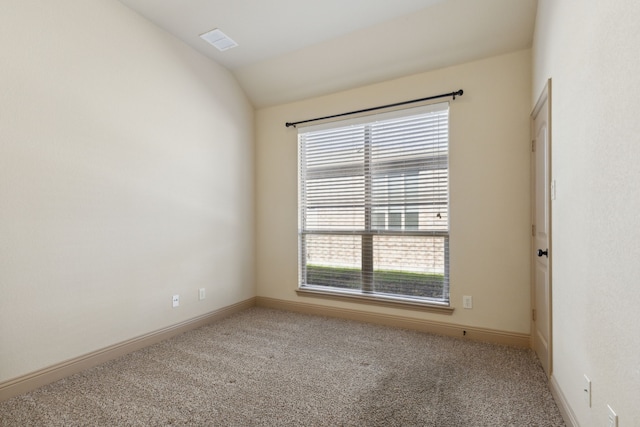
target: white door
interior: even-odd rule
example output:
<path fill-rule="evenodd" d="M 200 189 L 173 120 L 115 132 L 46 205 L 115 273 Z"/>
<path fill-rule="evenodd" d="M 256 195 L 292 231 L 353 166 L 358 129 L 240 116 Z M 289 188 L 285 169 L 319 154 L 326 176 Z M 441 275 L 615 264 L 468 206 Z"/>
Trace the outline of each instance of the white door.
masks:
<path fill-rule="evenodd" d="M 532 229 L 533 239 L 533 288 L 532 293 L 533 347 L 547 375 L 550 376 L 552 371 L 551 344 L 552 333 L 551 322 L 551 255 L 550 246 L 551 240 L 550 189 L 550 100 L 551 80 L 549 80 L 532 113 L 532 119 L 533 207 L 533 225 Z"/>

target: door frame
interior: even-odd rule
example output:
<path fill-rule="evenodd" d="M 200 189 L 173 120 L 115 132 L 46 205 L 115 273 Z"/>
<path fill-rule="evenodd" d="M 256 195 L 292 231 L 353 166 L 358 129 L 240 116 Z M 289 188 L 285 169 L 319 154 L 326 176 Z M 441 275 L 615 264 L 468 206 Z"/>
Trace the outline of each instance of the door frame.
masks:
<path fill-rule="evenodd" d="M 552 81 L 550 77 L 541 92 L 533 110 L 530 115 L 531 165 L 531 219 L 532 229 L 530 246 L 531 250 L 530 254 L 531 264 L 530 272 L 531 280 L 531 347 L 535 352 L 536 326 L 535 318 L 537 313 L 536 300 L 535 264 L 537 256 L 537 249 L 535 240 L 534 223 L 536 204 L 535 184 L 536 160 L 534 149 L 536 131 L 534 125 L 534 121 L 545 102 L 547 103 L 547 177 L 549 186 L 553 187 L 552 180 L 552 110 L 551 97 Z M 553 297 L 552 268 L 553 264 L 552 235 L 552 201 L 554 197 L 555 187 L 549 188 L 547 200 L 548 230 L 548 270 L 549 280 L 548 284 L 549 294 L 547 302 L 548 325 L 549 331 L 547 352 L 548 368 L 548 377 L 552 377 L 553 367 L 553 326 L 552 319 Z"/>

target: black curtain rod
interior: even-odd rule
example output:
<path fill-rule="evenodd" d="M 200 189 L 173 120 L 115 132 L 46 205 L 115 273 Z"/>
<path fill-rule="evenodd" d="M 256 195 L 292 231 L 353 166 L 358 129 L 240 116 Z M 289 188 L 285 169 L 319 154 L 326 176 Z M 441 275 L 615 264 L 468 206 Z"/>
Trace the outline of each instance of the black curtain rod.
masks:
<path fill-rule="evenodd" d="M 457 96 L 462 96 L 464 92 L 461 88 L 460 90 L 454 92 L 432 96 L 429 97 L 411 100 L 380 106 L 348 112 L 317 118 L 311 119 L 295 122 L 287 122 L 285 127 L 295 127 L 299 124 L 317 121 L 339 117 L 361 113 L 373 111 L 381 109 L 399 106 L 414 103 L 430 100 L 452 96 L 454 101 Z"/>

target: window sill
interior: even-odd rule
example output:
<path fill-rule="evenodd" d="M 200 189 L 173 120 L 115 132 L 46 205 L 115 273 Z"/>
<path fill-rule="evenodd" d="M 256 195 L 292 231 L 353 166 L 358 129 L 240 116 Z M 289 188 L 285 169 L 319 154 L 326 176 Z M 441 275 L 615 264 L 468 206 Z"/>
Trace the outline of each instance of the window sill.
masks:
<path fill-rule="evenodd" d="M 417 301 L 409 299 L 359 294 L 348 292 L 333 291 L 311 288 L 300 288 L 295 291 L 299 296 L 306 297 L 312 297 L 336 300 L 340 301 L 351 302 L 395 308 L 402 308 L 449 315 L 453 314 L 454 308 L 447 305 L 428 302 Z"/>

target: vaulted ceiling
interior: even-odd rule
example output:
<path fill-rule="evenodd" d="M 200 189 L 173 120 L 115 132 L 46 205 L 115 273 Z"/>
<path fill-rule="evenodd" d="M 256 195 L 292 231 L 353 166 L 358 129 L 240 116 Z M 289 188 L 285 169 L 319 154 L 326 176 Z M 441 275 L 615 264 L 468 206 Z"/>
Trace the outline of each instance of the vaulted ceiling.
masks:
<path fill-rule="evenodd" d="M 257 108 L 321 95 L 531 47 L 537 4 L 535 0 L 129 0 L 120 1 L 232 72 Z M 201 39 L 199 35 L 217 27 L 238 43 L 238 47 L 221 52 Z"/>

